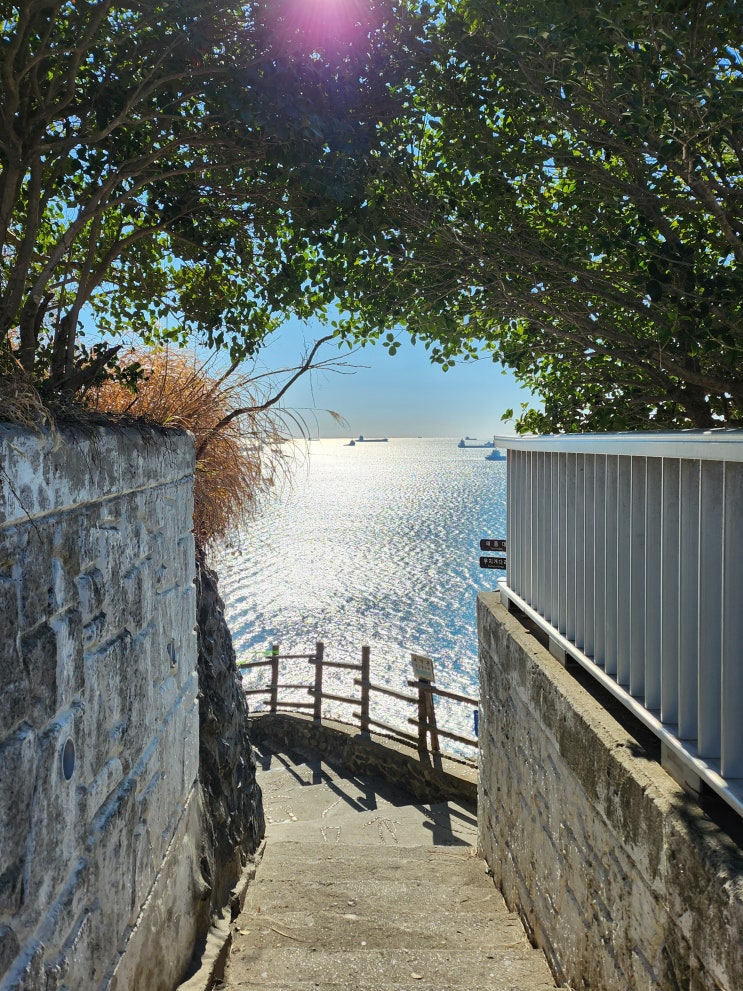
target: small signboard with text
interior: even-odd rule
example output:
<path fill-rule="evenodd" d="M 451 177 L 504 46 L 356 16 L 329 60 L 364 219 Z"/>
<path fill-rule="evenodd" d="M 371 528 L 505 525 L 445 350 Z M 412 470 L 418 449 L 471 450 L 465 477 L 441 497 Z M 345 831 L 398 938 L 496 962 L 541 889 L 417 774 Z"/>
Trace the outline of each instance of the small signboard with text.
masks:
<path fill-rule="evenodd" d="M 497 552 L 497 556 L 488 555 L 480 556 L 479 562 L 481 568 L 490 569 L 505 570 L 507 565 L 506 557 L 502 556 L 506 552 L 507 540 L 502 538 L 482 538 L 480 541 L 480 551 L 493 551 Z"/>
<path fill-rule="evenodd" d="M 506 539 L 500 539 L 482 538 L 480 541 L 480 551 L 491 551 L 505 553 L 506 551 Z"/>
<path fill-rule="evenodd" d="M 432 659 L 424 655 L 411 653 L 411 664 L 415 677 L 419 680 L 423 680 L 431 682 L 435 681 L 434 671 L 434 667 Z"/>

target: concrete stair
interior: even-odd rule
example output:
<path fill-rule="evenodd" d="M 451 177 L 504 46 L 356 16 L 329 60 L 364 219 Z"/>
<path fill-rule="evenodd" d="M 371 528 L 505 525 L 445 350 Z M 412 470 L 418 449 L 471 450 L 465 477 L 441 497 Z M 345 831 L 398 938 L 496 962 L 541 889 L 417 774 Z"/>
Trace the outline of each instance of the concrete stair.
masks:
<path fill-rule="evenodd" d="M 510 913 L 474 851 L 477 820 L 472 810 L 452 803 L 427 805 L 413 804 L 409 796 L 376 777 L 346 777 L 310 752 L 285 754 L 262 745 L 260 778 L 268 824 L 265 851 L 234 928 L 232 948 L 222 987 L 234 991 L 244 989 L 396 991 L 546 991 L 555 987 L 542 953 L 529 945 L 519 918 Z"/>

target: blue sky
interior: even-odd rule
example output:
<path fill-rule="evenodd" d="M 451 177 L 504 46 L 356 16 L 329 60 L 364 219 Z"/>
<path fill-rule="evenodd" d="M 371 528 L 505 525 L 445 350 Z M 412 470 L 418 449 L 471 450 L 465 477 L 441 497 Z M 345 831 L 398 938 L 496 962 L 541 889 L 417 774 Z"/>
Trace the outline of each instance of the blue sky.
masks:
<path fill-rule="evenodd" d="M 531 397 L 500 366 L 487 359 L 461 364 L 445 372 L 431 364 L 423 346 L 413 346 L 406 340 L 392 358 L 380 344 L 360 349 L 350 356 L 333 344 L 327 345 L 318 357 L 339 357 L 354 368 L 314 371 L 295 384 L 285 397 L 284 406 L 300 411 L 313 436 L 335 437 L 370 436 L 427 436 L 492 438 L 494 434 L 513 434 L 513 425 L 501 423 L 501 415 L 509 407 L 517 408 Z M 256 372 L 296 366 L 314 341 L 328 332 L 318 320 L 304 323 L 290 321 L 275 334 L 272 342 L 262 349 L 257 359 Z M 344 417 L 349 426 L 339 426 L 325 410 L 333 410 Z"/>

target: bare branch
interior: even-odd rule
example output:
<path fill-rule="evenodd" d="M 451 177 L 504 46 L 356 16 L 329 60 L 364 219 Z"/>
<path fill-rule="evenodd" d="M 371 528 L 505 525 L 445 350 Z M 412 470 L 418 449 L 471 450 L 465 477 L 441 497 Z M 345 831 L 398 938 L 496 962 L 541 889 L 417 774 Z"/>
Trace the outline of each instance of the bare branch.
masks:
<path fill-rule="evenodd" d="M 263 412 L 276 405 L 298 379 L 317 366 L 313 364 L 315 356 L 323 345 L 333 339 L 335 335 L 330 334 L 315 341 L 308 355 L 279 390 L 262 403 L 234 409 L 228 414 L 221 418 L 203 438 L 196 452 L 197 462 L 216 434 L 236 418 Z"/>

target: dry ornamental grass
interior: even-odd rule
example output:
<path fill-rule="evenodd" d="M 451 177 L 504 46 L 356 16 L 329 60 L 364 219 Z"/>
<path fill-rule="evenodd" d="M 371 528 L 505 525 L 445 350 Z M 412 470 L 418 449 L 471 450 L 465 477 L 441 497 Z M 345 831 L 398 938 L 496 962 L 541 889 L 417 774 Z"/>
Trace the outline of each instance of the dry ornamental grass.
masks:
<path fill-rule="evenodd" d="M 131 416 L 164 426 L 189 430 L 194 434 L 197 455 L 194 495 L 194 531 L 197 544 L 202 547 L 219 539 L 250 517 L 261 497 L 272 488 L 285 463 L 286 412 L 266 405 L 252 381 L 232 368 L 222 376 L 211 374 L 210 362 L 199 362 L 191 353 L 163 349 L 158 351 L 133 353 L 131 357 L 145 368 L 145 377 L 135 394 L 116 382 L 106 382 L 87 396 L 87 404 L 98 411 Z M 236 410 L 243 411 L 233 419 L 227 419 Z"/>
<path fill-rule="evenodd" d="M 7 340 L 0 344 L 0 420 L 21 425 L 33 429 L 37 429 L 43 426 L 53 426 L 52 419 L 30 376 L 22 368 L 12 355 Z"/>

